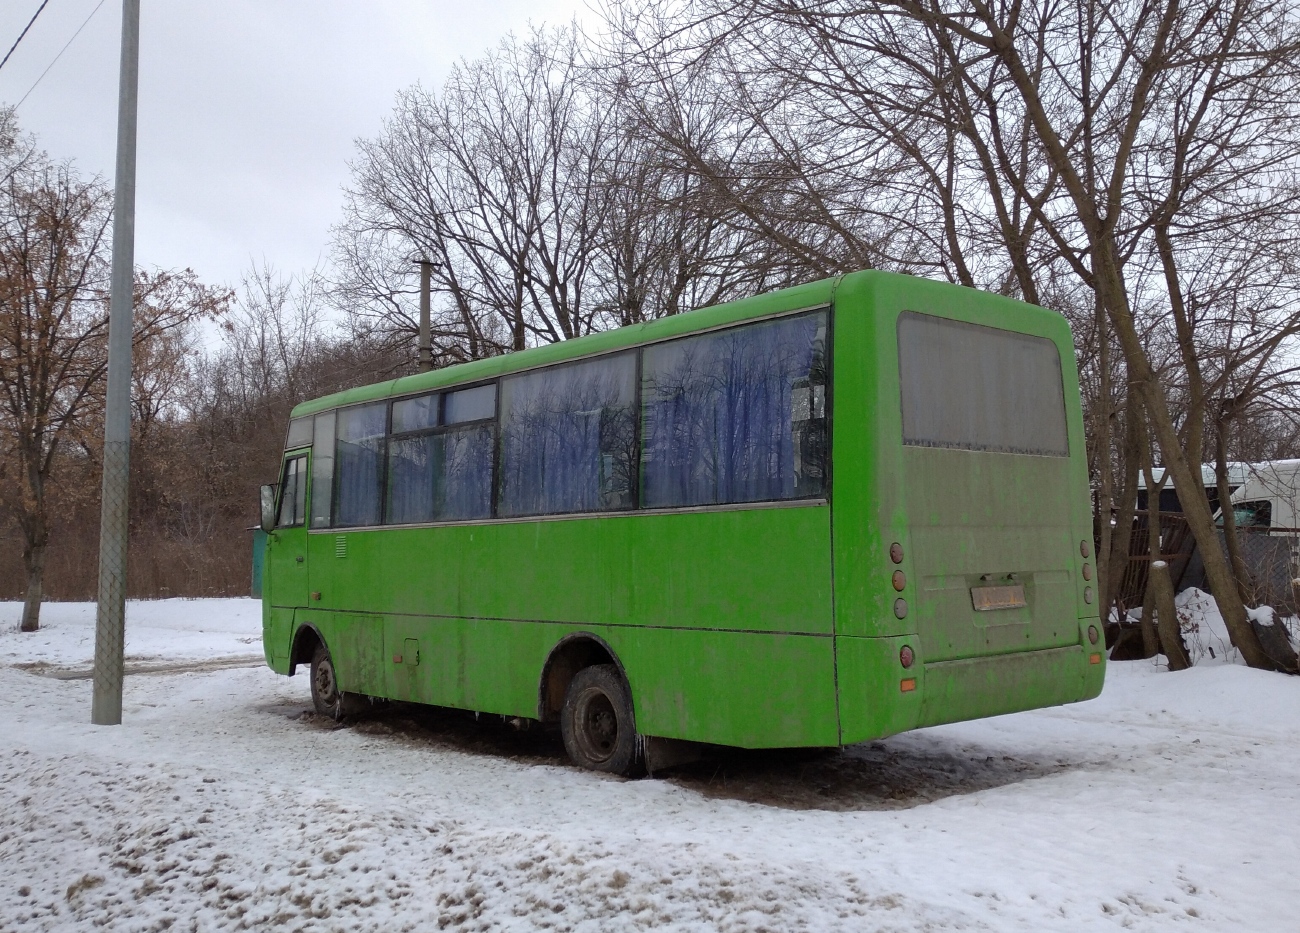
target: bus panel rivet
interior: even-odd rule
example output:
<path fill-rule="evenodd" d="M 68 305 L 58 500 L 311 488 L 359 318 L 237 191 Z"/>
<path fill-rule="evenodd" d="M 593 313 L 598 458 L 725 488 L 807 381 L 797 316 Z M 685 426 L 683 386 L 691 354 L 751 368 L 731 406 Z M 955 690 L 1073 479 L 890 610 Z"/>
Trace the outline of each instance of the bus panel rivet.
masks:
<path fill-rule="evenodd" d="M 903 558 L 903 549 L 901 543 L 895 542 L 890 545 L 889 554 L 892 561 L 896 564 L 902 563 Z"/>
<path fill-rule="evenodd" d="M 906 600 L 902 598 L 897 598 L 894 603 L 894 613 L 897 618 L 901 620 L 907 617 L 908 611 L 908 606 Z"/>

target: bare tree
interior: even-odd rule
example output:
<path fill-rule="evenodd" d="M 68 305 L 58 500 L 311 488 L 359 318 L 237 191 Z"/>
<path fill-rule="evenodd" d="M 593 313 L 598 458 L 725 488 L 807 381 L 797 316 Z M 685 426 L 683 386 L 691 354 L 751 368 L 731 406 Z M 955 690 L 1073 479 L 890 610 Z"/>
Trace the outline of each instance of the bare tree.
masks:
<path fill-rule="evenodd" d="M 505 41 L 493 54 L 458 65 L 439 95 L 418 87 L 404 91 L 381 137 L 363 143 L 335 241 L 336 263 L 343 270 L 337 295 L 363 333 L 385 332 L 403 347 L 413 348 L 415 332 L 413 253 L 435 261 L 433 337 L 436 362 L 444 364 L 571 338 L 605 328 L 646 320 L 792 281 L 787 253 L 776 276 L 770 273 L 768 240 L 736 224 L 708 178 L 648 129 L 633 75 L 569 28 Z M 719 131 L 725 111 L 697 97 L 681 115 L 702 132 Z"/>
<path fill-rule="evenodd" d="M 434 327 L 435 351 L 445 363 L 580 336 L 594 328 L 593 313 L 586 300 L 587 273 L 597 221 L 594 152 L 600 148 L 609 123 L 581 88 L 578 38 L 573 30 L 534 33 L 526 40 L 507 39 L 493 54 L 455 66 L 440 96 L 416 87 L 400 93 L 396 111 L 379 139 L 362 143 L 336 244 L 344 274 L 343 295 L 361 311 L 382 317 L 391 331 L 414 335 L 415 321 L 409 307 L 411 256 L 416 253 L 433 261 L 439 307 Z"/>
<path fill-rule="evenodd" d="M 106 234 L 111 221 L 111 194 L 98 179 L 82 180 L 71 166 L 29 152 L 21 164 L 9 170 L 0 187 L 0 507 L 22 534 L 26 595 L 21 627 L 24 632 L 38 629 L 49 534 L 49 483 L 61 447 L 74 442 L 91 452 L 96 445 L 85 431 L 100 403 L 106 366 L 107 306 Z M 144 274 L 137 280 L 134 344 L 148 346 L 197 316 L 216 312 L 221 296 L 204 288 L 189 274 Z"/>

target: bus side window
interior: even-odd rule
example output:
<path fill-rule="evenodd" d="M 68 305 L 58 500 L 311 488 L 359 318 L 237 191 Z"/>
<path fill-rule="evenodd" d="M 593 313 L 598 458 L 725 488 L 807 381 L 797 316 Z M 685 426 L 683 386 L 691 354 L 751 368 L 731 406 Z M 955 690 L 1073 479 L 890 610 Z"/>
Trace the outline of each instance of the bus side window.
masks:
<path fill-rule="evenodd" d="M 333 499 L 333 482 L 336 411 L 328 411 L 315 416 L 313 428 L 312 465 L 312 486 L 313 490 L 311 528 L 326 528 L 331 524 L 331 507 Z"/>
<path fill-rule="evenodd" d="M 643 390 L 642 507 L 657 508 L 780 500 L 824 495 L 826 467 L 826 395 L 825 340 L 828 318 L 826 312 L 815 312 L 652 345 L 643 350 Z"/>
<path fill-rule="evenodd" d="M 485 518 L 491 515 L 492 466 L 495 438 L 495 383 L 445 394 L 443 418 L 436 416 L 443 396 L 433 395 L 394 402 L 392 421 L 393 436 L 388 440 L 388 480 L 386 522 L 395 524 Z"/>
<path fill-rule="evenodd" d="M 338 416 L 335 474 L 335 503 L 334 526 L 363 526 L 379 524 L 383 489 L 384 444 L 387 425 L 387 402 L 381 402 L 339 409 Z"/>
<path fill-rule="evenodd" d="M 525 373 L 501 380 L 501 455 L 499 515 L 509 516 L 631 509 L 635 460 L 635 398 L 636 354 L 629 352 Z"/>

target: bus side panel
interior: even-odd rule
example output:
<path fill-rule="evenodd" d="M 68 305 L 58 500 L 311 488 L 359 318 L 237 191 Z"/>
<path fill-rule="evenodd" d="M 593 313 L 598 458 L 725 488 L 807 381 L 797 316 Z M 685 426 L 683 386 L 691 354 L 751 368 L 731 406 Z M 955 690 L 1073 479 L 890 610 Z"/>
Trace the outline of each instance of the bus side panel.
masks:
<path fill-rule="evenodd" d="M 312 582 L 324 608 L 401 615 L 556 622 L 588 626 L 616 624 L 822 634 L 831 632 L 830 530 L 829 507 L 822 503 L 791 506 L 649 515 L 626 515 L 406 529 L 347 531 L 311 535 Z"/>
<path fill-rule="evenodd" d="M 354 613 L 342 613 L 319 610 L 301 609 L 296 611 L 293 631 L 295 638 L 304 625 L 316 629 L 325 641 L 335 667 L 339 688 L 345 691 L 377 696 L 388 696 L 389 692 L 384 661 L 383 622 L 380 616 Z M 306 664 L 311 659 L 302 659 Z"/>
<path fill-rule="evenodd" d="M 838 728 L 834 678 L 834 645 L 831 637 L 636 628 L 610 631 L 608 640 L 624 661 L 632 688 L 638 731 L 643 734 L 749 748 L 838 745 Z"/>
<path fill-rule="evenodd" d="M 907 636 L 888 638 L 839 637 L 835 640 L 840 701 L 841 743 L 846 745 L 895 734 L 915 728 L 921 716 L 922 693 L 914 687 L 922 677 L 919 665 L 909 670 L 902 669 L 898 660 L 900 648 L 914 640 Z M 911 679 L 913 689 L 902 691 L 903 681 Z"/>
<path fill-rule="evenodd" d="M 616 654 L 630 681 L 638 730 L 644 734 L 744 747 L 832 746 L 838 743 L 833 647 L 830 637 L 613 626 L 581 626 L 485 619 L 437 619 L 397 616 L 386 619 L 388 685 L 384 692 L 393 698 L 512 716 L 536 717 L 543 668 L 552 648 L 567 635 L 583 631 L 602 638 Z M 348 689 L 361 689 L 352 685 L 352 672 L 339 669 L 340 682 Z M 336 638 L 347 632 L 348 622 L 330 627 Z"/>
<path fill-rule="evenodd" d="M 511 716 L 536 717 L 540 679 L 547 654 L 555 642 L 574 627 L 494 619 L 472 619 L 390 616 L 385 619 L 385 635 L 389 698 Z"/>

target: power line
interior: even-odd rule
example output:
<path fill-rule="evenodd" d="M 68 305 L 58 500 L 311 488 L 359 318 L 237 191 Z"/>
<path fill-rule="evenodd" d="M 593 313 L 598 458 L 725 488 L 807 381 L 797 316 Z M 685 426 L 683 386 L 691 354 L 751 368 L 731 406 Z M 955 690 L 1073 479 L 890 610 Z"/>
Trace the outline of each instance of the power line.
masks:
<path fill-rule="evenodd" d="M 102 6 L 105 0 L 99 0 L 99 2 L 72 36 L 15 106 L 15 111 L 21 106 L 61 57 L 64 53 Z"/>
<path fill-rule="evenodd" d="M 33 16 L 4 57 L 0 62 L 0 69 L 2 69 L 41 13 L 45 8 L 50 0 L 42 0 L 41 4 Z"/>

